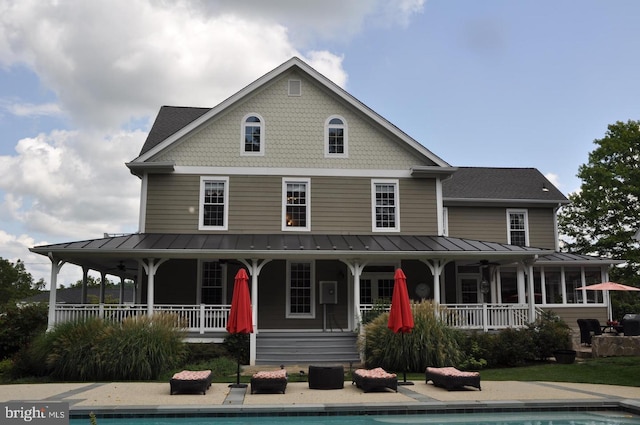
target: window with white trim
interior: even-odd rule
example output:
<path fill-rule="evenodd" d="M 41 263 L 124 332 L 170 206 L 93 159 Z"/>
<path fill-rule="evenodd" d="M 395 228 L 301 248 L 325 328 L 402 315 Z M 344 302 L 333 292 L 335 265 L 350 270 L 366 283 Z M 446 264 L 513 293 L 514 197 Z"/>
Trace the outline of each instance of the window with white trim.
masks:
<path fill-rule="evenodd" d="M 283 179 L 283 215 L 282 230 L 296 231 L 310 231 L 310 179 L 299 179 L 293 180 Z"/>
<path fill-rule="evenodd" d="M 399 205 L 398 180 L 372 180 L 372 229 L 374 232 L 389 231 L 400 231 L 399 214 Z"/>
<path fill-rule="evenodd" d="M 205 304 L 223 304 L 224 295 L 224 288 L 223 281 L 224 272 L 222 264 L 218 261 L 202 261 L 201 266 L 201 296 L 200 303 Z"/>
<path fill-rule="evenodd" d="M 508 244 L 520 246 L 529 246 L 528 218 L 528 214 L 527 210 L 511 210 L 507 210 L 507 226 Z"/>
<path fill-rule="evenodd" d="M 348 157 L 348 140 L 346 120 L 342 117 L 338 116 L 330 116 L 325 123 L 325 157 Z"/>
<path fill-rule="evenodd" d="M 265 144 L 264 135 L 264 120 L 260 115 L 253 113 L 244 117 L 242 121 L 241 140 L 241 155 L 264 155 L 264 142 Z"/>
<path fill-rule="evenodd" d="M 199 230 L 227 230 L 228 222 L 228 177 L 206 177 L 201 177 L 200 192 L 200 205 Z"/>
<path fill-rule="evenodd" d="M 287 269 L 287 312 L 286 316 L 289 318 L 311 318 L 315 317 L 315 292 L 313 283 L 314 281 L 314 270 L 312 262 L 289 262 Z"/>

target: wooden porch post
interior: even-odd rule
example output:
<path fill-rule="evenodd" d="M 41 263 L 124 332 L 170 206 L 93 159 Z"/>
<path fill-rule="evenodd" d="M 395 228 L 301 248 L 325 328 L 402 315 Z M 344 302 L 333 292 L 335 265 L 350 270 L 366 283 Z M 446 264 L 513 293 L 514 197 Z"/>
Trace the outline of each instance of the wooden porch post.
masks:
<path fill-rule="evenodd" d="M 433 299 L 436 304 L 441 304 L 441 297 L 442 299 L 441 290 L 441 283 L 440 278 L 441 274 L 449 260 L 440 260 L 434 259 L 430 260 L 426 259 L 420 260 L 428 266 L 433 275 L 434 289 Z"/>
<path fill-rule="evenodd" d="M 254 332 L 250 334 L 250 357 L 249 362 L 251 366 L 254 366 L 256 361 L 257 340 L 258 326 L 258 278 L 261 271 L 264 266 L 272 260 L 262 260 L 254 259 L 248 260 L 240 259 L 239 261 L 243 263 L 248 269 L 251 279 L 251 292 L 252 316 Z"/>
<path fill-rule="evenodd" d="M 87 301 L 87 291 L 88 275 L 89 269 L 84 266 L 82 267 L 83 273 L 81 292 L 81 303 L 86 305 Z"/>
<path fill-rule="evenodd" d="M 353 289 L 354 295 L 353 306 L 354 310 L 354 314 L 356 323 L 354 325 L 362 331 L 361 324 L 362 322 L 360 300 L 360 278 L 363 271 L 367 263 L 365 262 L 362 263 L 358 260 L 350 261 L 340 259 L 345 264 L 346 264 L 352 275 L 354 279 L 353 283 L 354 287 Z"/>
<path fill-rule="evenodd" d="M 49 310 L 48 308 L 48 320 L 47 331 L 52 330 L 56 323 L 56 318 L 55 314 L 56 302 L 57 276 L 61 268 L 65 263 L 65 261 L 59 260 L 54 259 L 52 253 L 49 253 L 49 257 L 52 264 L 51 268 L 50 283 Z"/>
<path fill-rule="evenodd" d="M 144 269 L 148 276 L 147 304 L 147 313 L 149 316 L 153 315 L 154 307 L 154 280 L 155 274 L 157 270 L 161 264 L 169 259 L 161 259 L 156 264 L 156 259 L 150 258 L 145 261 L 140 259 L 140 261 Z"/>

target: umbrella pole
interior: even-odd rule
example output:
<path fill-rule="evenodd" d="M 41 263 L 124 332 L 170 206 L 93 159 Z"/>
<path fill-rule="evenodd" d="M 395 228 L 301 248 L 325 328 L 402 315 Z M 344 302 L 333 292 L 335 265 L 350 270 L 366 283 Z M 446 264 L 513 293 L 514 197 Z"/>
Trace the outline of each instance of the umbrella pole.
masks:
<path fill-rule="evenodd" d="M 236 383 L 234 384 L 230 384 L 229 387 L 232 388 L 245 388 L 249 385 L 243 383 L 242 385 L 240 382 L 240 358 L 238 355 L 237 360 L 237 376 Z"/>
<path fill-rule="evenodd" d="M 401 336 L 402 356 L 405 362 L 405 366 L 403 372 L 403 380 L 402 382 L 398 382 L 398 385 L 413 385 L 415 384 L 411 381 L 407 381 L 406 377 L 408 364 L 406 355 L 405 344 L 405 340 L 404 331 L 403 333 L 402 331 Z"/>

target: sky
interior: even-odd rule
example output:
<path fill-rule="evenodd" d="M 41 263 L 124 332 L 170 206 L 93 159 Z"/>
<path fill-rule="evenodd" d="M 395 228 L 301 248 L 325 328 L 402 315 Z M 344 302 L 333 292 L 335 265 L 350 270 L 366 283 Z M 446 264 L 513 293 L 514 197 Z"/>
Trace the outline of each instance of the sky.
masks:
<path fill-rule="evenodd" d="M 579 190 L 578 170 L 612 123 L 640 119 L 640 2 L 635 0 L 283 0 L 93 0 L 0 0 L 0 257 L 15 263 L 19 258 L 35 279 L 50 280 L 50 261 L 27 250 L 32 246 L 102 237 L 104 233 L 137 232 L 140 182 L 123 164 L 136 158 L 161 105 L 212 107 L 294 55 L 302 59 L 453 166 L 532 167 L 541 171 L 566 195 Z M 67 286 L 81 278 L 81 269 L 72 265 L 64 265 L 57 282 Z"/>

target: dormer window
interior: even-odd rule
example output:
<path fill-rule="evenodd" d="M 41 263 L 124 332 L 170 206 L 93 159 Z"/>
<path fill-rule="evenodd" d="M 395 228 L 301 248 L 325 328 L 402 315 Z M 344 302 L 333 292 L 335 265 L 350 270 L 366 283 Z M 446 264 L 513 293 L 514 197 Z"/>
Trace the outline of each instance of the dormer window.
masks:
<path fill-rule="evenodd" d="M 264 121 L 261 116 L 254 114 L 249 114 L 243 118 L 242 126 L 241 151 L 241 155 L 264 155 Z"/>
<path fill-rule="evenodd" d="M 348 138 L 346 120 L 339 116 L 330 116 L 325 123 L 325 157 L 348 157 Z"/>

